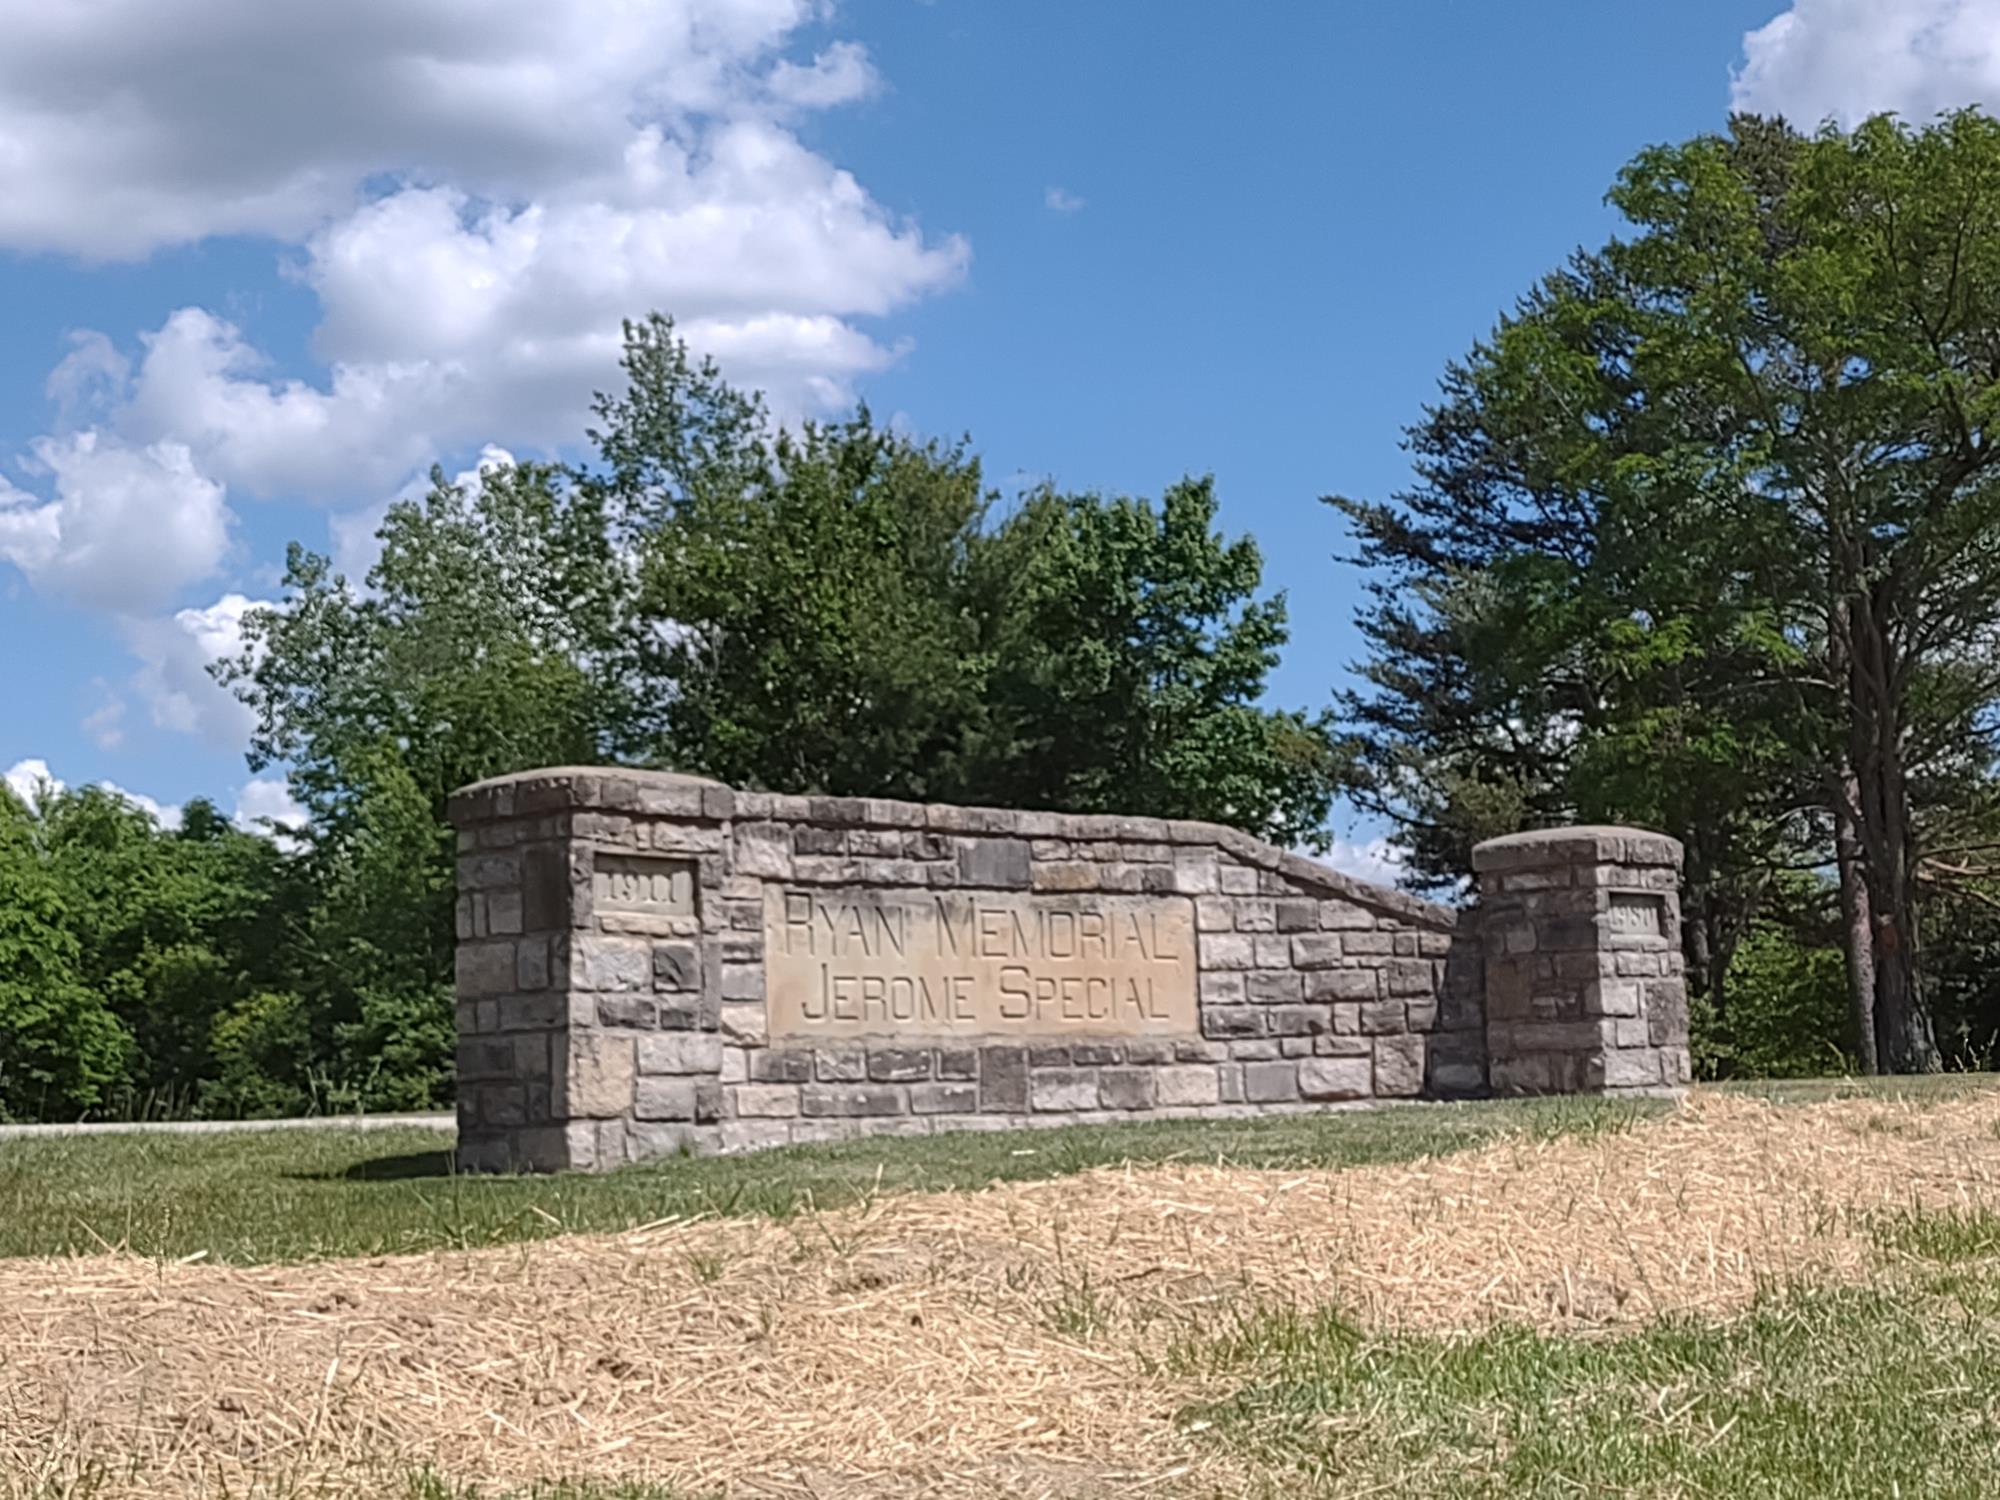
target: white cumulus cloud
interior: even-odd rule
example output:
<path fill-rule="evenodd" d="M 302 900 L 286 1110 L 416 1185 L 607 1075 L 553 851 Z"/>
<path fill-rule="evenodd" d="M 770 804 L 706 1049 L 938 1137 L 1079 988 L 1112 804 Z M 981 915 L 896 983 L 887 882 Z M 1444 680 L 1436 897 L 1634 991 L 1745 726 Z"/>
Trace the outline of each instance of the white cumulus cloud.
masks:
<path fill-rule="evenodd" d="M 900 216 L 796 132 L 804 114 L 869 98 L 883 83 L 862 46 L 812 35 L 834 16 L 829 0 L 359 0 L 332 9 L 244 0 L 91 0 L 90 4 L 16 7 L 0 58 L 0 248 L 117 260 L 223 235 L 258 236 L 318 302 L 317 371 L 276 369 L 239 318 L 187 305 L 151 329 L 81 332 L 47 384 L 58 421 L 0 488 L 0 555 L 40 590 L 119 616 L 141 660 L 141 691 L 156 723 L 203 732 L 231 718 L 189 671 L 205 627 L 172 610 L 230 561 L 231 500 L 274 499 L 334 507 L 336 544 L 355 561 L 369 552 L 358 525 L 436 461 L 498 441 L 536 452 L 580 439 L 592 391 L 616 385 L 621 319 L 663 310 L 738 383 L 764 388 L 782 416 L 818 413 L 851 402 L 860 379 L 902 357 L 904 345 L 874 322 L 962 280 L 970 248 Z"/>
<path fill-rule="evenodd" d="M 816 0 L 349 0 L 338 6 L 271 5 L 268 0 L 91 0 L 90 4 L 13 6 L 0 59 L 0 152 L 11 190 L 0 198 L 0 241 L 25 248 L 120 258 L 215 235 L 246 234 L 296 239 L 347 210 L 380 175 L 454 182 L 493 200 L 521 199 L 596 175 L 637 127 L 674 128 L 767 98 L 771 88 L 848 99 L 865 60 L 833 49 L 812 65 L 771 75 L 794 32 L 826 11 Z"/>
<path fill-rule="evenodd" d="M 102 750 L 114 749 L 124 741 L 123 722 L 128 706 L 123 696 L 115 692 L 107 682 L 100 678 L 94 682 L 102 701 L 81 722 L 80 727 Z"/>
<path fill-rule="evenodd" d="M 766 85 L 776 101 L 806 108 L 823 108 L 867 98 L 880 88 L 881 81 L 862 47 L 850 42 L 837 42 L 822 52 L 805 66 L 781 59 L 771 71 Z"/>
<path fill-rule="evenodd" d="M 229 592 L 208 606 L 184 608 L 165 618 L 127 621 L 126 639 L 141 663 L 132 684 L 157 727 L 177 732 L 197 734 L 219 745 L 236 748 L 245 742 L 253 721 L 250 711 L 232 693 L 215 682 L 208 670 L 211 663 L 236 654 L 241 648 L 243 616 L 268 602 Z"/>
<path fill-rule="evenodd" d="M 1404 871 L 1405 860 L 1402 852 L 1383 837 L 1360 841 L 1337 838 L 1328 850 L 1315 856 L 1319 861 L 1341 872 L 1372 884 L 1395 889 Z"/>
<path fill-rule="evenodd" d="M 2000 102 L 2000 0 L 1795 0 L 1786 11 L 1744 37 L 1744 61 L 1733 77 L 1732 106 L 1738 110 L 1783 116 L 1810 128 L 1830 118 L 1848 127 L 1876 113 L 1892 112 L 1919 124 L 1953 107 Z"/>
<path fill-rule="evenodd" d="M 25 802 L 32 802 L 42 793 L 59 794 L 64 788 L 64 783 L 55 778 L 47 761 L 39 758 L 29 758 L 18 761 L 4 773 L 0 773 L 0 778 L 14 795 Z"/>
<path fill-rule="evenodd" d="M 304 827 L 308 820 L 307 812 L 292 795 L 286 781 L 281 778 L 253 778 L 238 791 L 233 821 L 239 828 L 274 838 L 281 848 L 295 848 L 298 841 L 286 835 Z"/>
<path fill-rule="evenodd" d="M 108 612 L 125 613 L 159 607 L 218 568 L 228 547 L 230 518 L 223 487 L 198 471 L 186 444 L 167 440 L 136 447 L 93 429 L 40 440 L 33 448 L 34 467 L 51 480 L 55 498 L 41 501 L 0 480 L 0 558 L 14 564 L 36 587 Z"/>

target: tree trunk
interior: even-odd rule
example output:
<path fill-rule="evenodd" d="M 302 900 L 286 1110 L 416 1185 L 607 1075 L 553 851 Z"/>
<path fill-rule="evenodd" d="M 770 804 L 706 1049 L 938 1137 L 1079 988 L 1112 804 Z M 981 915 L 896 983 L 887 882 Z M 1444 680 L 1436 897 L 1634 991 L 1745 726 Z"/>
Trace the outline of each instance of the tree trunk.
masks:
<path fill-rule="evenodd" d="M 1905 786 L 1900 755 L 1878 767 L 1886 858 L 1881 879 L 1869 881 L 1876 980 L 1875 1016 L 1878 1059 L 1884 1070 L 1899 1073 L 1939 1072 L 1940 1060 L 1919 985 L 1913 885 L 1907 842 Z"/>
<path fill-rule="evenodd" d="M 1830 776 L 1828 785 L 1842 920 L 1842 946 L 1847 980 L 1851 1029 L 1858 1070 L 1865 1076 L 1880 1072 L 1875 1030 L 1875 971 L 1872 922 L 1863 865 L 1863 847 L 1857 826 L 1859 791 L 1850 753 L 1843 751 L 1838 772 Z M 1853 691 L 1854 685 L 1849 647 L 1851 610 L 1847 598 L 1835 595 L 1828 629 L 1830 676 Z"/>
<path fill-rule="evenodd" d="M 1682 938 L 1685 976 L 1692 996 L 1706 1003 L 1711 1026 L 1721 1027 L 1725 1005 L 1722 976 L 1715 963 L 1716 932 L 1714 892 L 1703 864 L 1702 852 L 1696 840 L 1688 839 L 1684 845 L 1685 869 L 1684 873 Z"/>
<path fill-rule="evenodd" d="M 1851 1026 L 1858 1072 L 1870 1076 L 1880 1072 L 1875 1021 L 1875 969 L 1872 918 L 1864 872 L 1862 846 L 1856 826 L 1856 811 L 1859 799 L 1856 778 L 1851 766 L 1844 763 L 1836 779 L 1831 800 L 1842 925 L 1842 944 L 1848 988 Z"/>
<path fill-rule="evenodd" d="M 1862 867 L 1861 848 L 1851 812 L 1854 779 L 1850 770 L 1843 777 L 1846 784 L 1836 799 L 1834 822 L 1845 963 L 1852 1029 L 1859 1073 L 1872 1076 L 1880 1071 L 1876 1035 L 1875 1006 L 1876 980 L 1872 923 L 1868 893 Z"/>
<path fill-rule="evenodd" d="M 1884 592 L 1879 586 L 1849 611 L 1850 671 L 1850 755 L 1858 797 L 1858 823 L 1872 932 L 1875 1035 L 1879 1067 L 1894 1073 L 1936 1072 L 1941 1064 L 1921 993 L 1917 966 L 1914 888 L 1913 832 L 1909 816 L 1907 772 L 1903 758 L 1903 724 L 1896 689 L 1897 670 Z"/>

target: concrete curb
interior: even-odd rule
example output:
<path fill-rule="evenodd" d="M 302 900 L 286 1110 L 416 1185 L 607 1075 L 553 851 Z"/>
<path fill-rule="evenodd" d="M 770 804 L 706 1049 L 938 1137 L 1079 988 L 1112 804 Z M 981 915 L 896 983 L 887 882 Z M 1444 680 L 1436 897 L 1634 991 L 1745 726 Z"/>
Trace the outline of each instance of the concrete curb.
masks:
<path fill-rule="evenodd" d="M 343 1129 L 352 1130 L 423 1129 L 449 1133 L 456 1130 L 456 1115 L 449 1113 L 428 1113 L 309 1117 L 243 1121 L 97 1122 L 40 1124 L 0 1124 L 0 1140 L 126 1134 L 197 1135 L 262 1132 L 304 1129 Z"/>

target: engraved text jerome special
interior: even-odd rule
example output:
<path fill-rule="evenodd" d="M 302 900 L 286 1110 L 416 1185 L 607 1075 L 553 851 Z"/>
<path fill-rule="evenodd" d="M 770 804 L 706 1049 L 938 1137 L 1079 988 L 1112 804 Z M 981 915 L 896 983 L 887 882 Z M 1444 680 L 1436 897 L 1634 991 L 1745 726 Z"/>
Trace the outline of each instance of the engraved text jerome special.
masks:
<path fill-rule="evenodd" d="M 1197 974 L 1192 904 L 1186 897 L 787 889 L 773 884 L 765 892 L 766 966 L 771 1036 L 796 1040 L 881 1035 L 1050 1038 L 1197 1035 Z"/>

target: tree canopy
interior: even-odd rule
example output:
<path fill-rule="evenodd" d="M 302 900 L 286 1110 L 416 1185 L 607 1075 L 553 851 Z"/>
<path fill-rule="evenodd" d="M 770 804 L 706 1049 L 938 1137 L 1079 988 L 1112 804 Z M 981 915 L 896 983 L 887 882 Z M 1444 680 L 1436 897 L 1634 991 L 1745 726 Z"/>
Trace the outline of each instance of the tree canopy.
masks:
<path fill-rule="evenodd" d="M 1992 423 L 2000 391 L 2000 124 L 1970 111 L 1919 129 L 1887 119 L 1806 136 L 1779 122 L 1741 116 L 1726 133 L 1642 152 L 1610 192 L 1627 232 L 1550 275 L 1446 377 L 1441 398 L 1411 434 L 1419 485 L 1391 502 L 1338 498 L 1379 581 L 1361 620 L 1371 651 L 1349 705 L 1363 797 L 1404 819 L 1422 871 L 1440 879 L 1462 869 L 1468 842 L 1509 826 L 1573 816 L 1647 822 L 1681 835 L 1689 849 L 1691 959 L 1713 1005 L 1725 1009 L 1728 960 L 1785 869 L 1822 866 L 1838 873 L 1857 1056 L 1903 1070 L 1938 1064 L 1919 960 L 1923 904 L 1990 824 L 2000 553 Z"/>

